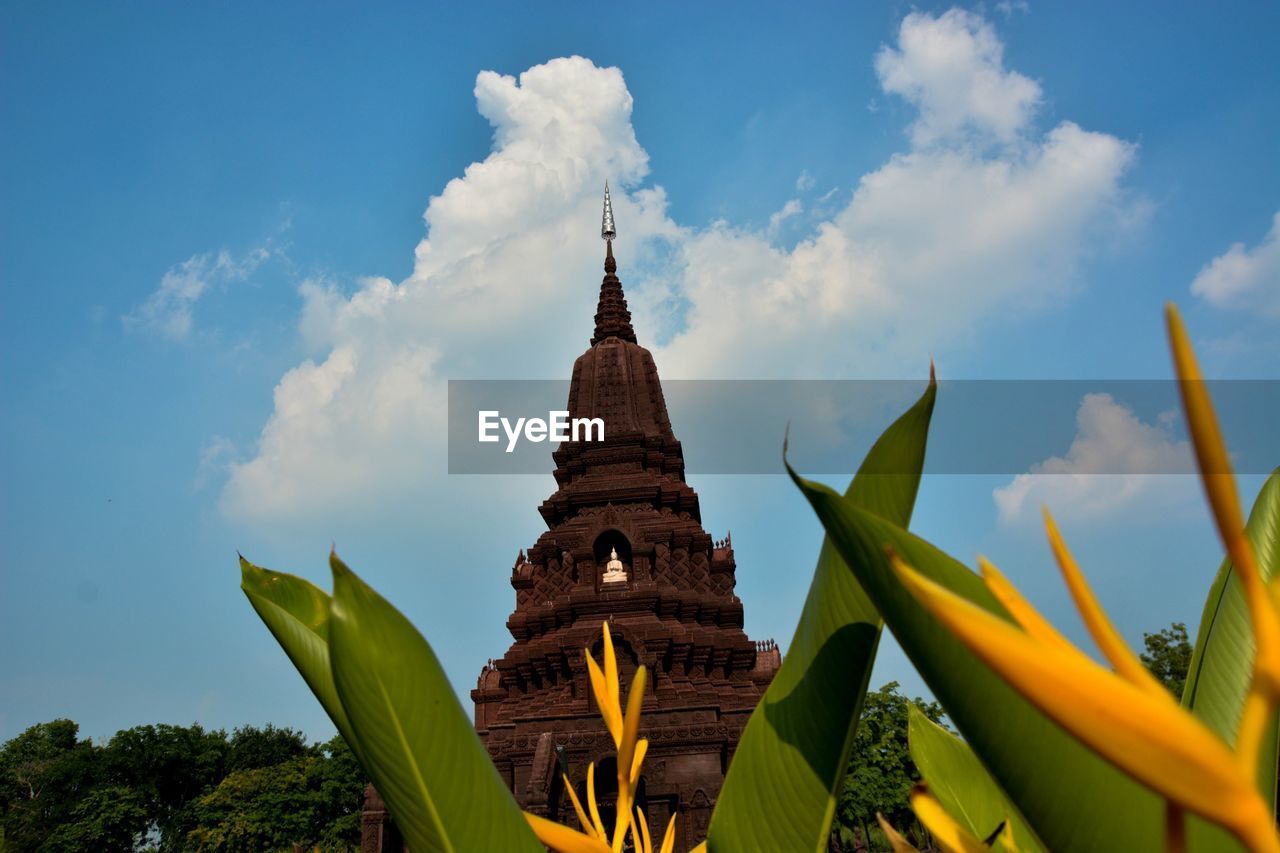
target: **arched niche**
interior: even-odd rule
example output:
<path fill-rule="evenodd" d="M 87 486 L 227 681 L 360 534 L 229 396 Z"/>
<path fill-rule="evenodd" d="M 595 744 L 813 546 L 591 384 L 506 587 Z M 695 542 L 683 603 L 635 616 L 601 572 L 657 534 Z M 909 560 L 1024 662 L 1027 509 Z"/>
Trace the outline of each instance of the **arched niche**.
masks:
<path fill-rule="evenodd" d="M 633 548 L 629 537 L 622 531 L 616 528 L 608 528 L 599 533 L 593 542 L 592 551 L 598 577 L 603 576 L 611 559 L 612 553 L 616 552 L 625 569 L 628 582 L 634 578 Z"/>

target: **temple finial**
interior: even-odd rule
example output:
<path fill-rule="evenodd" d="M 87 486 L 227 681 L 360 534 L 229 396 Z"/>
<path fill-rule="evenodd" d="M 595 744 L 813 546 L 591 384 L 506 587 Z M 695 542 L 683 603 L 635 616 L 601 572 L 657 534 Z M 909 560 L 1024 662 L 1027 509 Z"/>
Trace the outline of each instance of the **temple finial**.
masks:
<path fill-rule="evenodd" d="M 606 254 L 604 264 L 605 275 L 601 285 L 600 297 L 595 318 L 596 326 L 591 342 L 592 346 L 606 339 L 616 338 L 636 344 L 636 338 L 621 283 L 616 275 L 617 264 L 612 252 L 612 240 L 616 237 L 616 233 L 608 185 L 606 181 L 603 208 L 601 235 L 606 242 Z"/>
<path fill-rule="evenodd" d="M 603 210 L 601 234 L 602 238 L 610 242 L 616 238 L 616 231 L 610 197 L 608 184 L 606 179 L 604 193 Z"/>

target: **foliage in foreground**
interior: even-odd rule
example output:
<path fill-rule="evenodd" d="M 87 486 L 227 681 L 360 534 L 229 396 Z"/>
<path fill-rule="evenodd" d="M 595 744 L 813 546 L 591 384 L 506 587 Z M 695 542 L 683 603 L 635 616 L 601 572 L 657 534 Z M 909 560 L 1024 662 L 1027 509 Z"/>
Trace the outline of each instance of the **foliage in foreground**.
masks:
<path fill-rule="evenodd" d="M 348 850 L 359 844 L 359 810 L 365 775 L 341 738 L 310 747 L 299 732 L 273 727 L 241 727 L 230 735 L 198 726 L 146 725 L 122 730 L 101 746 L 79 737 L 77 725 L 68 719 L 35 725 L 0 747 L 0 851 L 126 851 L 143 848 L 164 851 L 291 850 L 295 843 L 325 850 Z"/>
<path fill-rule="evenodd" d="M 886 622 L 964 740 L 915 714 L 910 717 L 909 753 L 927 781 L 908 795 L 913 812 L 943 850 L 1280 850 L 1272 818 L 1276 783 L 1277 702 L 1280 698 L 1280 588 L 1266 586 L 1280 561 L 1280 470 L 1268 480 L 1245 526 L 1224 444 L 1181 324 L 1171 309 L 1170 329 L 1181 390 L 1202 476 L 1228 556 L 1210 590 L 1181 704 L 1144 668 L 1101 610 L 1050 518 L 1049 541 L 1086 624 L 1114 671 L 1101 667 L 1074 648 L 985 560 L 981 576 L 907 530 L 922 468 L 936 385 L 879 438 L 844 496 L 791 473 L 828 533 L 788 656 L 748 724 L 712 814 L 708 850 L 821 851 L 828 842 L 881 628 Z M 540 846 L 491 764 L 425 639 L 397 612 L 334 556 L 332 597 L 301 579 L 242 563 L 244 590 L 378 786 L 413 850 L 540 850 Z M 616 678 L 592 668 L 593 687 L 619 750 L 619 797 L 643 759 L 637 728 L 644 675 L 638 676 L 622 716 Z M 538 837 L 562 851 L 620 851 L 633 816 L 623 808 L 612 831 L 578 810 L 583 832 L 539 824 Z M 881 827 L 899 851 L 914 849 L 885 819 Z M 652 846 L 642 832 L 632 840 L 640 850 Z"/>
<path fill-rule="evenodd" d="M 910 827 L 915 820 L 909 802 L 910 791 L 922 776 L 909 750 L 908 731 L 913 709 L 933 723 L 940 723 L 944 712 L 940 704 L 916 698 L 913 702 L 898 692 L 898 682 L 889 682 L 879 689 L 867 692 L 856 730 L 854 744 L 842 784 L 833 831 L 838 837 L 842 848 L 852 850 L 859 841 L 872 836 L 879 812 L 895 826 Z"/>
<path fill-rule="evenodd" d="M 1210 591 L 1181 707 L 1144 669 L 1099 608 L 1055 526 L 1047 519 L 1051 545 L 1090 633 L 1115 671 L 1100 668 L 1059 636 L 988 562 L 980 577 L 920 539 L 849 506 L 828 489 L 795 478 L 905 650 L 1008 801 L 1006 830 L 1022 819 L 1033 835 L 1013 833 L 1020 848 L 1157 850 L 1280 849 L 1272 817 L 1276 772 L 1275 735 L 1280 618 L 1266 587 L 1280 556 L 1280 471 L 1265 484 L 1246 529 L 1226 454 L 1207 395 L 1176 313 L 1170 309 L 1170 333 L 1188 421 L 1210 504 L 1229 555 Z M 949 849 L 972 849 L 976 839 L 991 839 L 993 827 L 968 823 L 969 810 L 942 809 L 928 788 L 913 797 L 918 817 L 933 829 L 925 814 L 957 824 L 934 836 Z"/>

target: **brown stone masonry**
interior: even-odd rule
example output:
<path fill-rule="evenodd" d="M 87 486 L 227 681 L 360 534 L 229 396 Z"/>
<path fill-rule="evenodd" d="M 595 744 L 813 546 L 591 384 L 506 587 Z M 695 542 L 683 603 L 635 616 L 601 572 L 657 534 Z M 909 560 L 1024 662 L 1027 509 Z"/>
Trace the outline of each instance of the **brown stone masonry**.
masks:
<path fill-rule="evenodd" d="M 485 665 L 472 692 L 476 729 L 521 807 L 562 822 L 577 823 L 561 775 L 565 772 L 585 803 L 586 765 L 596 762 L 597 794 L 606 825 L 611 825 L 615 792 L 614 746 L 595 707 L 584 659 L 585 647 L 601 660 L 601 623 L 608 621 L 624 686 L 641 663 L 651 672 L 640 735 L 651 741 L 637 798 L 655 838 L 661 838 L 672 811 L 679 812 L 677 849 L 686 850 L 702 840 L 731 757 L 747 720 L 782 661 L 773 641 L 754 642 L 743 631 L 743 605 L 734 592 L 736 562 L 730 537 L 715 541 L 702 527 L 697 493 L 685 481 L 682 449 L 673 432 L 652 354 L 638 344 L 609 241 L 591 345 L 573 365 L 568 407 L 571 416 L 604 419 L 604 441 L 563 443 L 553 454 L 557 490 L 539 507 L 548 529 L 527 552 L 521 550 L 510 572 L 516 607 L 506 622 L 514 641 L 503 656 Z M 365 851 L 396 849 L 401 843 L 372 788 L 365 815 Z"/>
<path fill-rule="evenodd" d="M 598 797 L 610 804 L 613 744 L 594 706 L 584 660 L 584 647 L 601 657 L 601 622 L 608 620 L 624 685 L 640 663 L 649 668 L 652 686 L 645 701 L 642 735 L 651 741 L 640 796 L 653 835 L 660 838 L 672 810 L 680 812 L 678 850 L 700 842 L 741 731 L 781 661 L 776 644 L 751 642 L 743 631 L 743 605 L 734 592 L 736 563 L 730 538 L 716 541 L 702 527 L 697 493 L 685 482 L 683 452 L 671 426 L 653 357 L 637 341 L 609 241 L 592 345 L 574 363 L 568 405 L 571 417 L 599 417 L 605 421 L 605 441 L 565 443 L 553 453 L 557 490 L 539 508 L 549 530 L 515 560 L 511 578 L 517 606 L 506 622 L 515 641 L 503 656 L 483 669 L 474 692 L 476 726 L 503 777 L 525 809 L 571 823 L 576 819 L 559 774 L 566 772 L 585 800 L 586 764 L 596 761 Z M 625 576 L 606 583 L 610 559 L 615 551 Z"/>

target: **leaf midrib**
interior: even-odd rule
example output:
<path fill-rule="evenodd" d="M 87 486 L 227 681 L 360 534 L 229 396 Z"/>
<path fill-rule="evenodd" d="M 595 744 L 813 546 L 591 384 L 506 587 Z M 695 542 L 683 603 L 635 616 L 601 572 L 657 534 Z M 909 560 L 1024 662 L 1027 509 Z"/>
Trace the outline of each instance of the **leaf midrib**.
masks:
<path fill-rule="evenodd" d="M 431 820 L 437 830 L 446 850 L 452 853 L 455 849 L 450 840 L 427 786 L 415 756 L 409 744 L 394 705 L 391 700 L 385 685 L 380 676 L 373 674 L 388 715 L 393 724 L 399 743 L 411 769 L 416 783 Z"/>

